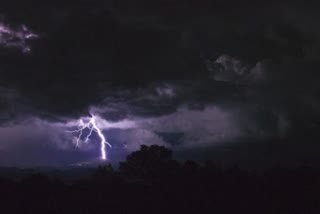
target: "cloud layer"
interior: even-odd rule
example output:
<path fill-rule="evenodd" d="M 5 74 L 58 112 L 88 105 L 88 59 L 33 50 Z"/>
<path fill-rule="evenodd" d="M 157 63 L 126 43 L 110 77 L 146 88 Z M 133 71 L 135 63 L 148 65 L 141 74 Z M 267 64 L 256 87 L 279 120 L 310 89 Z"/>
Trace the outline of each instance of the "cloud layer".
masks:
<path fill-rule="evenodd" d="M 166 4 L 158 0 L 151 4 L 143 0 L 133 2 L 125 0 L 117 1 L 84 1 L 68 4 L 60 0 L 46 4 L 36 0 L 32 5 L 14 0 L 4 4 L 2 14 L 6 18 L 0 21 L 0 45 L 2 50 L 0 61 L 0 119 L 2 131 L 0 132 L 1 148 L 23 144 L 27 135 L 38 136 L 38 132 L 51 133 L 47 137 L 32 137 L 33 144 L 43 145 L 43 138 L 58 148 L 70 148 L 67 142 L 72 145 L 72 139 L 60 130 L 68 129 L 68 124 L 92 113 L 99 115 L 106 133 L 120 150 L 131 151 L 143 144 L 162 144 L 176 149 L 185 148 L 208 147 L 223 143 L 236 142 L 246 139 L 264 140 L 289 138 L 299 133 L 306 133 L 313 137 L 319 128 L 319 62 L 319 32 L 318 25 L 319 15 L 312 4 L 282 3 L 274 1 L 254 3 L 230 1 L 219 2 L 205 1 L 178 1 Z M 21 128 L 29 120 L 42 120 L 41 130 L 39 122 L 27 123 L 27 127 Z M 21 133 L 18 140 L 12 133 Z"/>

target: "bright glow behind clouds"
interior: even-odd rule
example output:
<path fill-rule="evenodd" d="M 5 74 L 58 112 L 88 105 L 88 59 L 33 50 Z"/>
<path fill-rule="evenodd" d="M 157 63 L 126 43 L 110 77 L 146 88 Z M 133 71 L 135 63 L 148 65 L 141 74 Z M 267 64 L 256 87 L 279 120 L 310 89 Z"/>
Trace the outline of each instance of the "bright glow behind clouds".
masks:
<path fill-rule="evenodd" d="M 21 50 L 22 52 L 27 53 L 31 51 L 30 45 L 28 43 L 29 40 L 35 39 L 39 37 L 39 36 L 31 31 L 28 27 L 24 25 L 20 25 L 19 27 L 15 29 L 2 22 L 0 22 L 0 45 L 5 47 L 8 48 L 17 48 Z"/>

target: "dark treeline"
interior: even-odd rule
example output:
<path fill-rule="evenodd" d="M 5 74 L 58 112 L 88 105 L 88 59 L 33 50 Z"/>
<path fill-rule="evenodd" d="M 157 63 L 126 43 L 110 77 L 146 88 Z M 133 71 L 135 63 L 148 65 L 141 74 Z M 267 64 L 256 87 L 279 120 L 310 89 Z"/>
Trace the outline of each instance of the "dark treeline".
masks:
<path fill-rule="evenodd" d="M 143 145 L 140 150 L 129 155 L 125 161 L 120 163 L 119 170 L 114 170 L 111 165 L 99 166 L 90 178 L 76 180 L 71 183 L 43 174 L 34 174 L 19 180 L 0 178 L 0 193 L 1 213 L 60 213 L 90 213 L 94 214 L 105 213 L 234 213 L 264 213 L 271 214 L 320 213 L 320 170 L 304 167 L 293 169 L 288 169 L 277 167 L 262 173 L 255 173 L 242 170 L 238 168 L 221 169 L 212 162 L 207 160 L 202 166 L 192 161 L 178 162 L 171 158 L 171 151 L 166 148 L 156 145 L 148 147 Z"/>

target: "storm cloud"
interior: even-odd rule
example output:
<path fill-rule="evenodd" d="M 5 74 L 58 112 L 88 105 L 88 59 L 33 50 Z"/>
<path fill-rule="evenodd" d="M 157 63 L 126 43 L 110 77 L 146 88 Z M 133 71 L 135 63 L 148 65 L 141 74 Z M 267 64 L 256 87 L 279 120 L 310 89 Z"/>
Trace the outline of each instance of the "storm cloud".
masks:
<path fill-rule="evenodd" d="M 93 113 L 112 123 L 131 121 L 134 126 L 125 128 L 109 127 L 104 132 L 119 146 L 119 150 L 131 151 L 138 148 L 140 144 L 161 144 L 175 149 L 184 148 L 207 147 L 247 140 L 286 139 L 298 133 L 306 133 L 310 136 L 315 136 L 319 128 L 319 53 L 319 16 L 312 3 L 308 4 L 268 2 L 230 1 L 178 1 L 172 2 L 156 1 L 151 4 L 146 1 L 84 1 L 73 3 L 55 1 L 48 4 L 35 0 L 30 3 L 15 0 L 5 3 L 0 14 L 0 44 L 1 48 L 0 69 L 0 100 L 1 144 L 0 148 L 32 141 L 33 145 L 42 145 L 45 141 L 56 149 L 73 150 L 72 136 L 66 136 L 59 123 L 66 124 Z M 25 140 L 25 135 L 38 136 L 37 132 L 46 133 L 51 130 L 47 137 L 34 137 L 30 140 Z M 38 129 L 39 123 L 24 123 L 36 119 L 46 124 L 43 129 Z M 20 137 L 14 136 L 13 132 L 21 132 Z"/>

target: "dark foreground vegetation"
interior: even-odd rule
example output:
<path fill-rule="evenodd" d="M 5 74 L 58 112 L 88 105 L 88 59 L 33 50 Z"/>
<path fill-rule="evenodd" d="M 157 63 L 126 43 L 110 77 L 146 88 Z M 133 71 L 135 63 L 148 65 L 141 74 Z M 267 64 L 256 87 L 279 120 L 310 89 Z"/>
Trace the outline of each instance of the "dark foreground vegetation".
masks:
<path fill-rule="evenodd" d="M 221 169 L 215 166 L 212 162 L 208 161 L 201 166 L 191 161 L 180 163 L 171 159 L 171 151 L 163 147 L 157 146 L 142 146 L 140 150 L 129 155 L 125 162 L 120 163 L 119 170 L 114 170 L 111 165 L 101 166 L 96 169 L 90 178 L 66 182 L 59 179 L 42 174 L 34 174 L 19 180 L 4 178 L 0 178 L 0 200 L 1 206 L 0 213 L 31 213 L 35 214 L 88 213 L 92 214 L 109 213 L 224 213 L 295 214 L 320 213 L 320 170 L 302 167 L 297 169 L 274 168 L 265 173 L 254 173 L 241 170 L 237 168 Z"/>

